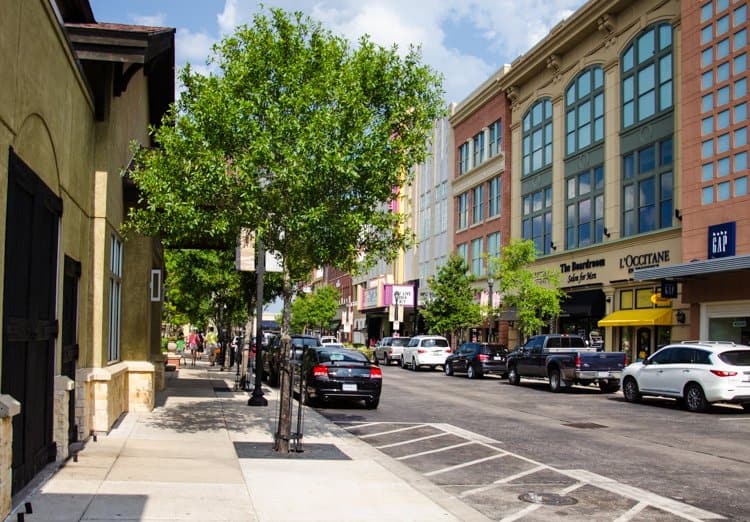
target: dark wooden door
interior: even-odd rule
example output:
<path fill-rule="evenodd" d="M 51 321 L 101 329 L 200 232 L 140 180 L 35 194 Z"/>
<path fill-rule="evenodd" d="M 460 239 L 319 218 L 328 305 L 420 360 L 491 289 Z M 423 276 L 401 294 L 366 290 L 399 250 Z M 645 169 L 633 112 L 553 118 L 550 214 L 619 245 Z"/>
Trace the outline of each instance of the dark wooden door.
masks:
<path fill-rule="evenodd" d="M 21 403 L 21 413 L 13 418 L 12 494 L 16 493 L 25 485 L 47 464 L 55 459 L 56 449 L 53 439 L 54 351 L 58 327 L 55 314 L 59 224 L 63 203 L 11 149 L 9 156 L 5 252 L 2 357 L 2 393 L 11 395 Z"/>
<path fill-rule="evenodd" d="M 81 263 L 65 255 L 64 264 L 63 293 L 63 302 L 61 328 L 62 349 L 61 354 L 61 374 L 66 376 L 75 381 L 75 374 L 77 366 L 79 349 L 78 342 L 78 289 L 81 270 Z M 78 439 L 78 431 L 75 416 L 75 389 L 70 392 L 68 412 L 68 443 L 75 443 Z"/>

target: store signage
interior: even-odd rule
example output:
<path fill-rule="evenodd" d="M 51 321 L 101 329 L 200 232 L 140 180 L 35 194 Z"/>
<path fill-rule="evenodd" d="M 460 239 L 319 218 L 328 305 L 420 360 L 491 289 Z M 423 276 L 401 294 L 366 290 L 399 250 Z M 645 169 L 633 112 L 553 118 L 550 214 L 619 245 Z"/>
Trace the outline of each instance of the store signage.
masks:
<path fill-rule="evenodd" d="M 363 308 L 373 308 L 378 306 L 378 287 L 371 287 L 373 288 L 368 288 L 364 290 Z"/>
<path fill-rule="evenodd" d="M 677 298 L 677 282 L 672 280 L 666 280 L 662 279 L 661 282 L 661 289 L 660 294 L 662 298 L 668 299 L 672 299 Z"/>
<path fill-rule="evenodd" d="M 606 260 L 602 258 L 593 260 L 587 259 L 581 262 L 575 261 L 560 264 L 560 269 L 561 273 L 566 275 L 568 283 L 594 281 L 598 279 L 598 275 L 596 271 L 592 271 L 592 269 L 606 266 Z"/>
<path fill-rule="evenodd" d="M 735 248 L 736 226 L 735 221 L 726 223 L 709 226 L 708 231 L 708 259 L 728 257 L 735 255 Z"/>
<path fill-rule="evenodd" d="M 619 267 L 622 269 L 627 269 L 629 273 L 630 273 L 637 269 L 641 269 L 657 267 L 664 263 L 668 263 L 670 260 L 670 250 L 664 250 L 660 251 L 634 255 L 627 255 L 619 259 Z"/>
<path fill-rule="evenodd" d="M 391 305 L 399 305 L 409 307 L 414 307 L 414 285 L 385 285 L 384 290 L 384 305 L 388 306 Z"/>

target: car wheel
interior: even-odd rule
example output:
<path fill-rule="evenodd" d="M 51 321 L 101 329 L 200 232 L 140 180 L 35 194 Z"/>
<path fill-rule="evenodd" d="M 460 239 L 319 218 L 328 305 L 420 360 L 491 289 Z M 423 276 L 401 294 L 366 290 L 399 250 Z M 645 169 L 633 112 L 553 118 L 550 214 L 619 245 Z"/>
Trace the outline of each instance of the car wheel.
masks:
<path fill-rule="evenodd" d="M 549 388 L 551 392 L 556 393 L 562 390 L 562 382 L 559 370 L 553 369 L 549 371 L 548 379 L 549 377 Z"/>
<path fill-rule="evenodd" d="M 600 380 L 598 383 L 599 388 L 602 393 L 612 393 L 616 392 L 619 388 L 619 383 L 615 380 Z"/>
<path fill-rule="evenodd" d="M 400 365 L 402 369 L 406 369 L 407 365 L 406 364 L 405 357 L 404 359 L 402 355 L 402 358 L 400 362 Z"/>
<path fill-rule="evenodd" d="M 306 388 L 303 394 L 303 404 L 307 405 L 308 406 L 314 406 L 316 401 L 315 400 L 315 399 L 310 396 Z"/>
<path fill-rule="evenodd" d="M 452 365 L 450 362 L 446 362 L 446 363 L 444 366 L 444 371 L 445 375 L 450 376 L 452 376 L 454 372 L 453 371 Z"/>
<path fill-rule="evenodd" d="M 467 369 L 467 377 L 470 379 L 474 379 L 478 377 L 477 371 L 476 370 L 474 366 L 470 364 Z"/>
<path fill-rule="evenodd" d="M 699 384 L 691 383 L 685 388 L 684 399 L 685 405 L 688 410 L 692 412 L 704 412 L 708 407 L 708 403 L 705 397 L 705 395 Z"/>
<path fill-rule="evenodd" d="M 509 384 L 514 385 L 519 385 L 520 383 L 520 375 L 519 375 L 515 366 L 513 366 L 509 369 L 507 377 Z"/>
<path fill-rule="evenodd" d="M 379 397 L 371 399 L 365 399 L 365 404 L 368 409 L 377 409 L 379 405 Z"/>
<path fill-rule="evenodd" d="M 638 385 L 635 379 L 631 377 L 629 377 L 624 380 L 623 385 L 623 393 L 625 400 L 629 402 L 634 403 L 640 402 L 641 396 Z"/>
<path fill-rule="evenodd" d="M 384 365 L 389 366 L 391 363 L 391 361 L 388 355 L 388 353 L 384 353 Z"/>
<path fill-rule="evenodd" d="M 410 365 L 412 371 L 418 371 L 418 367 L 415 358 L 412 358 L 411 365 L 411 367 Z"/>

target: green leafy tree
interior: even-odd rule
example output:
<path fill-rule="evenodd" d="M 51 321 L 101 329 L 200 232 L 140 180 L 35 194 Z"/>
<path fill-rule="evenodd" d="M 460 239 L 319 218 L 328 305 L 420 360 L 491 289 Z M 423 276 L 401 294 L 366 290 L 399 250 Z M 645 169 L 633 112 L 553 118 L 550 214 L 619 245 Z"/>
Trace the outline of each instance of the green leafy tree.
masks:
<path fill-rule="evenodd" d="M 305 280 L 315 267 L 330 265 L 351 272 L 361 261 L 390 260 L 412 239 L 403 214 L 389 212 L 386 204 L 394 199 L 394 188 L 407 184 L 411 165 L 423 162 L 433 120 L 444 112 L 440 77 L 421 61 L 420 51 L 413 48 L 402 54 L 395 46 L 386 50 L 364 37 L 354 46 L 301 14 L 273 9 L 256 14 L 250 25 L 240 27 L 215 47 L 212 60 L 220 71 L 205 77 L 186 67 L 180 75 L 185 90 L 154 135 L 158 148 L 135 150 L 134 168 L 128 173 L 140 190 L 140 205 L 129 212 L 129 226 L 147 234 L 158 234 L 175 243 L 233 244 L 243 226 L 256 231 L 264 247 L 281 255 L 284 276 L 282 338 L 288 346 L 292 296 L 298 283 Z M 287 452 L 291 423 L 288 401 L 282 396 L 277 449 Z M 282 394 L 287 394 L 287 371 L 282 372 Z"/>
<path fill-rule="evenodd" d="M 502 310 L 516 309 L 518 328 L 524 338 L 539 332 L 544 325 L 559 315 L 561 310 L 560 301 L 566 295 L 560 288 L 560 273 L 552 270 L 533 270 L 529 267 L 536 261 L 536 253 L 533 240 L 512 240 L 510 244 L 503 248 L 500 257 L 489 259 L 491 270 L 502 295 Z"/>
<path fill-rule="evenodd" d="M 482 319 L 481 308 L 475 300 L 475 290 L 472 285 L 475 279 L 468 271 L 468 266 L 462 257 L 452 254 L 446 264 L 440 268 L 436 276 L 428 281 L 431 298 L 421 312 L 430 333 L 439 334 L 449 334 L 455 338 L 455 334 L 480 323 Z"/>
<path fill-rule="evenodd" d="M 329 285 L 325 285 L 315 289 L 311 294 L 302 293 L 296 297 L 292 304 L 291 330 L 294 332 L 304 333 L 308 328 L 317 327 L 322 331 L 325 327 L 331 323 L 337 312 L 339 304 L 340 294 L 337 290 Z"/>

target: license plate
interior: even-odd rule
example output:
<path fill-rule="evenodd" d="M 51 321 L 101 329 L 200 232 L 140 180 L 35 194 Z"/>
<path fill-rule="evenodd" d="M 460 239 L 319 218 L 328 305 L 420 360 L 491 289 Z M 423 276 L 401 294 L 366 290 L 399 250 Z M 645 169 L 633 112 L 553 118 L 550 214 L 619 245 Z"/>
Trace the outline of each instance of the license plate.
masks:
<path fill-rule="evenodd" d="M 597 373 L 598 377 L 608 377 L 610 376 L 610 372 L 601 372 L 601 371 Z"/>
<path fill-rule="evenodd" d="M 501 356 L 497 356 L 493 357 L 493 360 L 503 360 L 503 357 Z"/>
<path fill-rule="evenodd" d="M 355 384 L 342 384 L 342 390 L 345 391 L 357 391 L 357 385 Z"/>

